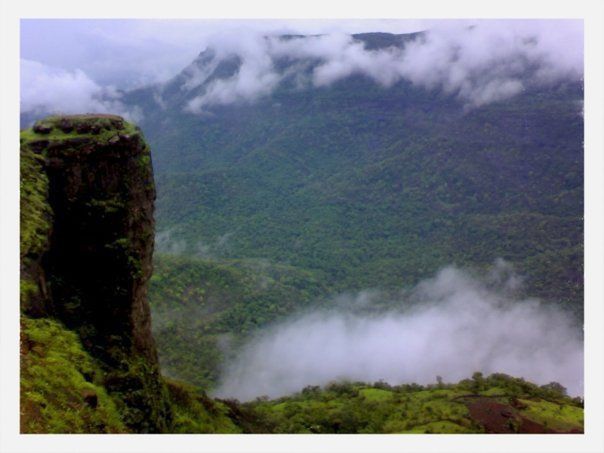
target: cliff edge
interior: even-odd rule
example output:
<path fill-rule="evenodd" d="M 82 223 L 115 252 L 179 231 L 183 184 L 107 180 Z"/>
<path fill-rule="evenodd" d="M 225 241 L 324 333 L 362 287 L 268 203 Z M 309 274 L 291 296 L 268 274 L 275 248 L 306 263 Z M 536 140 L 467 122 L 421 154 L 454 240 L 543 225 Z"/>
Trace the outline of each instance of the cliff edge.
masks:
<path fill-rule="evenodd" d="M 138 128 L 114 115 L 51 116 L 34 124 L 32 128 L 21 132 L 21 300 L 22 322 L 22 382 L 26 389 L 32 370 L 27 366 L 41 329 L 55 330 L 54 338 L 62 337 L 59 330 L 66 328 L 65 340 L 83 346 L 82 354 L 90 355 L 98 371 L 95 376 L 82 375 L 85 381 L 104 389 L 113 399 L 127 430 L 138 432 L 161 432 L 170 422 L 171 414 L 159 368 L 155 344 L 151 332 L 150 310 L 147 301 L 147 284 L 152 272 L 155 189 L 149 148 Z M 27 431 L 28 416 L 37 415 L 43 408 L 32 409 L 23 421 L 23 407 L 35 406 L 22 386 L 22 430 Z M 99 389 L 89 388 L 81 398 L 96 407 L 99 401 Z M 77 333 L 77 339 L 70 336 L 72 331 Z M 49 342 L 37 342 L 47 347 Z"/>

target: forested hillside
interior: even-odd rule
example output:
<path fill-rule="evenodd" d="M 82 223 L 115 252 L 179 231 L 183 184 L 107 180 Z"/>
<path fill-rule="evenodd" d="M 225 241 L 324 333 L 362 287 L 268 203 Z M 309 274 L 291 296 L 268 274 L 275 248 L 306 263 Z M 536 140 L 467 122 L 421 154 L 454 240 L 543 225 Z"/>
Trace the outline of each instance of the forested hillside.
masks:
<path fill-rule="evenodd" d="M 228 359 L 248 337 L 259 329 L 302 309 L 317 305 L 317 299 L 326 291 L 314 275 L 288 266 L 278 266 L 252 260 L 211 261 L 166 255 L 158 255 L 155 259 L 155 270 L 150 282 L 150 304 L 153 311 L 155 336 L 157 340 L 161 365 L 164 373 L 207 389 L 212 387 L 218 382 L 221 371 Z"/>
<path fill-rule="evenodd" d="M 158 190 L 157 211 L 158 231 L 169 236 L 166 249 L 208 258 L 259 258 L 316 272 L 333 291 L 379 287 L 402 287 L 414 284 L 448 264 L 483 267 L 498 257 L 511 262 L 526 279 L 526 293 L 560 303 L 582 316 L 583 121 L 581 112 L 582 86 L 575 82 L 562 82 L 546 87 L 530 87 L 511 99 L 472 108 L 439 89 L 428 90 L 403 80 L 386 89 L 364 75 L 354 75 L 324 87 L 300 88 L 287 79 L 269 95 L 251 102 L 209 106 L 197 115 L 185 110 L 188 102 L 215 81 L 233 76 L 241 62 L 235 57 L 217 62 L 210 48 L 185 71 L 160 90 L 154 87 L 129 93 L 127 100 L 145 109 L 143 124 L 153 148 Z M 399 44 L 404 40 L 390 35 L 360 35 L 370 48 Z M 192 69 L 210 71 L 204 82 L 188 92 L 186 88 Z M 299 63 L 309 73 L 317 62 L 280 60 L 283 72 Z"/>

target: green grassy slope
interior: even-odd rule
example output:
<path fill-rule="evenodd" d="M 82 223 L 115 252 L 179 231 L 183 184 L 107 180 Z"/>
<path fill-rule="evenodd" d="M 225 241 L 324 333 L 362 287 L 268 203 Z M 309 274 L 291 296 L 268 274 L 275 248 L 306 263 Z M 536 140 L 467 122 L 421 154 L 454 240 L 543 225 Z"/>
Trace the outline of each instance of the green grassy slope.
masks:
<path fill-rule="evenodd" d="M 67 329 L 56 321 L 48 319 L 33 319 L 23 316 L 21 320 L 21 433 L 121 433 L 129 431 L 124 424 L 119 410 L 120 401 L 109 395 L 103 384 L 104 374 L 99 365 L 83 348 L 76 333 Z"/>
<path fill-rule="evenodd" d="M 106 387 L 107 373 L 100 365 L 83 347 L 76 333 L 64 327 L 61 323 L 47 318 L 37 319 L 21 316 L 21 375 L 20 412 L 22 433 L 131 433 L 124 421 L 129 414 L 119 394 L 109 392 Z M 200 390 L 188 384 L 170 379 L 164 379 L 164 386 L 174 418 L 164 432 L 175 433 L 238 433 L 243 431 L 227 405 L 209 398 Z"/>
<path fill-rule="evenodd" d="M 467 433 L 502 432 L 583 432 L 583 414 L 582 401 L 564 396 L 555 385 L 539 387 L 522 380 L 496 374 L 484 379 L 478 374 L 473 378 L 454 384 L 440 384 L 431 386 L 374 384 L 335 382 L 323 388 L 309 387 L 294 395 L 273 400 L 260 399 L 246 404 L 212 399 L 193 386 L 169 379 L 165 383 L 174 417 L 166 432 L 177 433 Z M 103 385 L 104 372 L 84 350 L 75 333 L 48 319 L 35 320 L 22 318 L 22 343 L 23 363 L 21 405 L 22 433 L 123 433 L 128 431 L 122 420 L 123 403 L 107 392 Z M 496 409 L 495 415 L 488 417 L 479 410 L 484 407 L 486 411 Z"/>

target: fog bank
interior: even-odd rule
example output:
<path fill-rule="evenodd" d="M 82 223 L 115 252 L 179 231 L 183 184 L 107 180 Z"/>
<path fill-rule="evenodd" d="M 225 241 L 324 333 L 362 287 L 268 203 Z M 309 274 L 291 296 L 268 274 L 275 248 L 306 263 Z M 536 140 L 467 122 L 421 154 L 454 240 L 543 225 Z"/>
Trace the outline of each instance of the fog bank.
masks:
<path fill-rule="evenodd" d="M 370 316 L 362 315 L 342 308 L 314 312 L 290 319 L 276 326 L 245 346 L 237 357 L 224 371 L 216 396 L 248 400 L 264 395 L 274 398 L 296 392 L 308 385 L 323 385 L 338 379 L 372 382 L 383 380 L 391 384 L 412 383 L 426 384 L 435 382 L 437 374 L 446 382 L 454 382 L 470 377 L 476 370 L 487 374 L 498 372 L 524 378 L 540 385 L 555 381 L 567 387 L 569 395 L 583 395 L 583 342 L 580 329 L 560 310 L 531 299 L 519 299 L 513 296 L 518 280 L 501 261 L 488 277 L 478 278 L 454 267 L 445 268 L 433 278 L 423 282 L 401 303 L 408 308 Z M 379 293 L 362 293 L 363 299 L 380 297 Z M 358 307 L 358 300 L 350 296 L 350 303 Z"/>

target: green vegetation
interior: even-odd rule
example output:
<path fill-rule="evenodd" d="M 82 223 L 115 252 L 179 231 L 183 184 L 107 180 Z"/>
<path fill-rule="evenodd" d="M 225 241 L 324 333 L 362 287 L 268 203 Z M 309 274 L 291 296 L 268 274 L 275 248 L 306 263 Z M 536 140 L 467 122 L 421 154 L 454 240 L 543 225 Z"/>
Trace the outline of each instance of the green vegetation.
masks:
<path fill-rule="evenodd" d="M 109 432 L 116 433 L 128 431 L 118 410 L 119 404 L 106 390 L 103 382 L 104 374 L 100 367 L 83 348 L 76 333 L 67 329 L 58 322 L 50 319 L 31 319 L 22 315 L 21 322 L 21 431 L 25 433 L 100 433 Z"/>
<path fill-rule="evenodd" d="M 449 264 L 476 268 L 488 266 L 498 257 L 512 263 L 525 280 L 525 293 L 561 304 L 581 320 L 583 301 L 583 121 L 575 101 L 582 98 L 581 86 L 561 84 L 465 112 L 459 102 L 441 93 L 424 91 L 402 82 L 387 90 L 361 77 L 351 77 L 330 87 L 299 91 L 281 88 L 270 97 L 254 103 L 214 107 L 206 117 L 183 113 L 177 87 L 167 88 L 162 97 L 173 106 L 160 110 L 143 90 L 130 94 L 131 103 L 144 106 L 149 113 L 142 124 L 153 151 L 158 196 L 156 220 L 159 232 L 168 232 L 184 252 L 195 256 L 201 247 L 210 247 L 210 257 L 229 259 L 262 259 L 313 271 L 333 292 L 369 288 L 397 288 L 411 286 Z"/>
<path fill-rule="evenodd" d="M 125 101 L 145 109 L 144 129 L 152 148 L 158 194 L 156 214 L 160 251 L 182 257 L 158 256 L 149 291 L 162 366 L 167 373 L 209 389 L 215 383 L 219 367 L 248 335 L 291 313 L 305 309 L 334 293 L 371 288 L 393 291 L 412 286 L 449 264 L 481 270 L 500 257 L 511 263 L 523 279 L 522 293 L 562 305 L 581 324 L 583 309 L 583 121 L 575 101 L 584 97 L 579 83 L 527 90 L 520 96 L 464 112 L 458 100 L 442 92 L 421 90 L 403 81 L 386 90 L 365 78 L 353 76 L 327 87 L 303 91 L 283 85 L 270 96 L 253 103 L 208 107 L 207 115 L 193 116 L 182 109 L 193 94 L 181 89 L 182 75 L 162 88 L 162 109 L 154 102 L 155 89 L 143 89 L 126 94 Z M 302 281 L 257 291 L 252 283 L 262 272 L 262 266 L 250 266 L 244 273 L 239 263 L 261 263 L 272 268 L 283 267 L 312 276 L 318 290 L 297 295 Z M 379 429 L 390 431 L 464 431 L 468 426 L 428 417 L 411 424 L 394 418 Z M 290 429 L 275 418 L 289 402 L 261 405 L 283 433 Z M 480 390 L 485 398 L 497 399 L 509 383 Z M 389 394 L 366 387 L 359 394 L 389 402 Z M 301 408 L 298 417 L 323 417 L 318 410 L 307 416 Z M 236 71 L 226 62 L 222 73 Z"/>
<path fill-rule="evenodd" d="M 239 433 L 243 432 L 288 433 L 476 433 L 485 431 L 480 419 L 472 416 L 468 407 L 480 397 L 482 401 L 497 401 L 513 413 L 516 429 L 522 432 L 523 417 L 544 428 L 560 432 L 583 432 L 582 400 L 567 398 L 558 385 L 539 386 L 504 375 L 494 375 L 484 378 L 478 372 L 474 377 L 455 384 L 424 386 L 413 384 L 393 386 L 380 382 L 370 385 L 362 383 L 335 382 L 323 388 L 309 387 L 294 395 L 273 400 L 262 398 L 246 404 L 212 399 L 194 386 L 168 379 L 162 391 L 166 392 L 173 416 L 172 422 L 164 427 L 164 432 L 181 433 Z M 111 378 L 83 348 L 76 334 L 51 319 L 33 319 L 22 317 L 22 346 L 21 410 L 22 432 L 77 433 L 130 432 L 125 421 L 130 415 L 121 394 L 107 391 Z"/>
<path fill-rule="evenodd" d="M 62 115 L 58 116 L 50 116 L 36 122 L 32 128 L 26 129 L 21 131 L 21 144 L 29 144 L 41 141 L 68 141 L 76 137 L 80 139 L 91 138 L 100 144 L 105 144 L 118 135 L 132 135 L 140 133 L 140 129 L 133 124 L 125 121 L 120 117 L 112 115 Z"/>
<path fill-rule="evenodd" d="M 527 406 L 524 412 L 526 417 L 547 427 L 554 430 L 568 430 L 569 428 L 583 426 L 584 420 L 583 408 L 579 406 L 563 404 L 563 402 L 535 401 L 520 399 L 519 401 Z"/>
<path fill-rule="evenodd" d="M 108 392 L 117 400 L 120 415 L 124 423 L 132 432 L 145 433 L 154 433 L 169 432 L 173 421 L 173 413 L 166 388 L 155 363 L 149 363 L 148 359 L 131 353 L 127 354 L 122 352 L 121 362 L 118 366 L 110 368 L 106 367 L 106 375 L 103 383 Z"/>
<path fill-rule="evenodd" d="M 485 270 L 498 257 L 510 262 L 523 279 L 522 294 L 560 304 L 581 324 L 583 311 L 583 192 L 582 119 L 573 106 L 581 91 L 573 84 L 540 91 L 463 113 L 460 105 L 439 93 L 426 93 L 401 83 L 387 91 L 366 81 L 352 78 L 325 89 L 299 92 L 279 91 L 272 98 L 257 103 L 216 108 L 211 119 L 182 114 L 178 106 L 146 117 L 147 135 L 153 149 L 158 194 L 156 215 L 159 234 L 169 237 L 160 250 L 188 257 L 177 266 L 162 266 L 165 255 L 159 258 L 151 284 L 150 294 L 162 363 L 168 373 L 198 385 L 211 386 L 226 352 L 235 349 L 243 336 L 285 315 L 308 307 L 312 300 L 304 296 L 289 303 L 258 304 L 254 299 L 233 307 L 246 284 L 229 283 L 217 299 L 226 302 L 222 307 L 197 295 L 213 280 L 211 276 L 196 279 L 186 277 L 201 255 L 208 266 L 233 267 L 233 279 L 244 279 L 233 264 L 242 261 L 288 266 L 310 275 L 320 284 L 315 296 L 372 288 L 391 290 L 409 288 L 447 264 Z M 230 320 L 217 325 L 206 307 L 217 308 L 219 318 Z M 172 317 L 167 307 L 157 309 L 163 299 L 179 316 Z M 172 324 L 164 331 L 165 320 Z"/>
<path fill-rule="evenodd" d="M 48 179 L 42 168 L 44 157 L 34 152 L 31 148 L 24 144 L 22 139 L 20 157 L 20 246 L 21 268 L 20 294 L 23 308 L 30 305 L 32 299 L 39 297 L 39 288 L 36 279 L 35 263 L 48 248 L 49 233 L 51 226 L 52 212 L 47 202 L 48 186 Z"/>
<path fill-rule="evenodd" d="M 217 262 L 192 258 L 156 255 L 153 274 L 149 286 L 149 299 L 153 315 L 154 332 L 164 373 L 205 388 L 211 387 L 217 380 L 222 361 L 249 335 L 294 311 L 310 306 L 324 291 L 315 274 L 286 266 L 271 265 L 266 262 L 250 260 L 237 260 Z"/>
<path fill-rule="evenodd" d="M 229 416 L 229 407 L 222 402 L 209 398 L 203 392 L 188 384 L 168 379 L 166 383 L 174 414 L 174 419 L 173 424 L 169 432 L 176 433 L 242 433 L 241 429 Z"/>
<path fill-rule="evenodd" d="M 146 418 L 153 419 L 157 417 L 129 409 L 133 400 L 139 406 L 147 404 L 144 400 L 158 400 L 157 395 L 145 395 L 143 389 L 149 389 L 148 385 L 141 384 L 140 391 L 131 392 L 132 380 L 144 379 L 149 372 L 142 363 L 129 368 L 126 374 L 106 371 L 83 347 L 80 340 L 75 332 L 67 329 L 57 321 L 48 318 L 32 319 L 22 315 L 21 322 L 21 432 L 26 433 L 118 433 L 139 432 L 129 427 L 136 425 L 144 431 Z M 201 391 L 187 384 L 167 379 L 163 385 L 154 391 L 167 395 L 172 420 L 163 426 L 162 432 L 211 433 L 241 433 L 241 429 L 230 417 L 229 408 L 223 403 L 210 399 Z M 128 388 L 121 392 L 116 383 L 128 381 Z"/>
<path fill-rule="evenodd" d="M 281 433 L 484 433 L 490 422 L 469 409 L 494 404 L 514 423 L 505 423 L 506 432 L 530 432 L 525 419 L 538 424 L 543 429 L 549 429 L 558 432 L 583 432 L 583 412 L 581 400 L 571 400 L 561 392 L 552 392 L 547 387 L 539 387 L 526 381 L 501 374 L 495 374 L 485 378 L 477 372 L 473 379 L 467 379 L 457 384 L 441 384 L 423 387 L 415 384 L 391 386 L 382 382 L 369 385 L 363 383 L 335 382 L 323 388 L 307 387 L 297 394 L 273 400 L 260 398 L 253 402 L 241 405 L 244 410 L 254 411 L 263 421 L 270 432 Z"/>
<path fill-rule="evenodd" d="M 22 146 L 20 158 L 20 190 L 21 194 L 20 213 L 21 235 L 21 256 L 38 256 L 46 249 L 48 240 L 48 232 L 50 228 L 51 211 L 46 199 L 48 191 L 48 178 L 42 170 L 43 156 L 36 154 L 26 146 Z"/>

